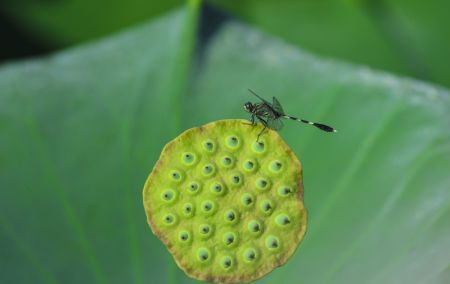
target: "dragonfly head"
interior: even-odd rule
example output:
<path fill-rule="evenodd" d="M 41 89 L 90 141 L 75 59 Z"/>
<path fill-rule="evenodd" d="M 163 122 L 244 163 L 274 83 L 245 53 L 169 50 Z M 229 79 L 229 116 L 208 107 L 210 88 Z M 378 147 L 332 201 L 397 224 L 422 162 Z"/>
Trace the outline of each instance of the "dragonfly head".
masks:
<path fill-rule="evenodd" d="M 254 111 L 254 107 L 252 103 L 250 102 L 246 102 L 244 105 L 244 110 L 250 113 L 252 113 Z"/>

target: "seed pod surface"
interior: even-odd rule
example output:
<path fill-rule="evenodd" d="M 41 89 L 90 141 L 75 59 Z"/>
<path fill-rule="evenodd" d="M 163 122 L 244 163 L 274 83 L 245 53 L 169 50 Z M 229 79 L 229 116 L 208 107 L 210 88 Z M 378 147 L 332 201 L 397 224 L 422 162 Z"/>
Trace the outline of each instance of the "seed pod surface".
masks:
<path fill-rule="evenodd" d="M 143 192 L 144 206 L 150 226 L 153 232 L 168 248 L 180 268 L 192 278 L 213 282 L 229 283 L 253 281 L 265 275 L 277 267 L 284 264 L 293 253 L 303 238 L 306 228 L 306 210 L 303 204 L 303 188 L 301 163 L 276 131 L 268 130 L 256 142 L 256 138 L 263 126 L 250 126 L 246 120 L 223 120 L 187 130 L 165 146 L 155 166 L 146 181 Z"/>

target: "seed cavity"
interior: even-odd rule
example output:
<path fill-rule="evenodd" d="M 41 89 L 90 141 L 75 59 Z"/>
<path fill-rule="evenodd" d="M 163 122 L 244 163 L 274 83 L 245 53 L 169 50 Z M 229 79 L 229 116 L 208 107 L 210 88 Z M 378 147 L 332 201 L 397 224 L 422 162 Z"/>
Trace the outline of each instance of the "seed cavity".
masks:
<path fill-rule="evenodd" d="M 234 186 L 238 186 L 242 184 L 243 182 L 243 178 L 241 174 L 236 172 L 237 173 L 232 173 L 229 177 L 229 182 Z"/>
<path fill-rule="evenodd" d="M 225 232 L 223 235 L 222 239 L 223 243 L 226 247 L 231 247 L 236 245 L 237 243 L 237 237 L 236 233 L 232 232 Z"/>
<path fill-rule="evenodd" d="M 248 193 L 244 193 L 241 198 L 241 202 L 244 207 L 251 207 L 254 203 L 254 197 L 250 194 Z"/>
<path fill-rule="evenodd" d="M 233 260 L 231 256 L 225 256 L 221 258 L 220 263 L 221 267 L 225 270 L 229 270 L 233 265 Z"/>
<path fill-rule="evenodd" d="M 247 172 L 252 172 L 256 170 L 256 165 L 257 167 L 256 161 L 252 159 L 246 159 L 245 161 L 244 159 L 243 165 L 242 163 L 243 169 Z"/>
<path fill-rule="evenodd" d="M 220 160 L 221 165 L 226 168 L 231 168 L 234 164 L 234 158 L 231 156 L 229 155 L 225 155 L 227 156 L 223 156 Z"/>
<path fill-rule="evenodd" d="M 197 194 L 200 190 L 201 187 L 199 183 L 195 181 L 193 181 L 189 183 L 187 187 L 187 190 L 189 194 L 193 195 Z"/>
<path fill-rule="evenodd" d="M 260 190 L 262 191 L 266 190 L 270 188 L 270 184 L 268 180 L 265 178 L 257 178 L 255 182 L 256 187 Z"/>
<path fill-rule="evenodd" d="M 211 226 L 207 224 L 201 224 L 198 231 L 201 237 L 203 238 L 207 238 L 211 236 L 213 230 Z"/>
<path fill-rule="evenodd" d="M 248 263 L 254 262 L 257 258 L 258 255 L 257 254 L 256 249 L 252 248 L 248 248 L 244 251 L 243 255 L 244 261 Z"/>
<path fill-rule="evenodd" d="M 206 200 L 202 202 L 201 207 L 202 212 L 207 215 L 210 215 L 214 213 L 216 208 L 215 207 L 215 203 L 213 201 L 209 200 Z"/>
<path fill-rule="evenodd" d="M 191 203 L 186 203 L 184 204 L 183 204 L 182 208 L 182 212 L 185 217 L 192 217 L 194 214 L 194 205 Z"/>
<path fill-rule="evenodd" d="M 290 220 L 289 216 L 283 213 L 278 215 L 277 215 L 275 219 L 276 224 L 281 227 L 285 227 L 291 224 L 291 220 Z"/>
<path fill-rule="evenodd" d="M 216 146 L 214 141 L 210 139 L 206 139 L 208 140 L 203 141 L 202 146 L 205 151 L 209 153 L 214 153 L 216 149 Z"/>
<path fill-rule="evenodd" d="M 208 176 L 212 176 L 215 172 L 215 166 L 212 164 L 207 164 L 203 166 L 202 174 L 206 177 Z"/>
<path fill-rule="evenodd" d="M 223 195 L 225 191 L 224 186 L 222 183 L 218 182 L 213 182 L 210 186 L 210 190 L 213 194 L 218 195 Z"/>
<path fill-rule="evenodd" d="M 261 141 L 258 141 L 253 143 L 251 148 L 254 153 L 260 154 L 265 152 L 265 146 L 264 142 L 260 140 Z"/>
<path fill-rule="evenodd" d="M 169 204 L 174 202 L 177 196 L 177 192 L 172 189 L 165 189 L 161 194 L 161 199 L 167 203 L 169 203 Z"/>
<path fill-rule="evenodd" d="M 171 213 L 169 213 L 164 215 L 162 220 L 165 225 L 170 226 L 176 223 L 177 219 L 175 215 Z"/>
<path fill-rule="evenodd" d="M 273 211 L 274 209 L 274 205 L 272 201 L 268 199 L 263 199 L 265 200 L 262 200 L 259 207 L 260 211 L 266 215 L 270 215 Z"/>
<path fill-rule="evenodd" d="M 237 136 L 233 135 L 231 135 L 226 138 L 226 143 L 227 147 L 232 148 L 230 149 L 235 149 L 239 147 L 240 145 L 240 140 Z"/>
<path fill-rule="evenodd" d="M 187 230 L 183 230 L 179 232 L 178 236 L 178 240 L 182 243 L 186 243 L 190 242 L 191 238 L 190 234 Z"/>
<path fill-rule="evenodd" d="M 278 188 L 277 192 L 279 196 L 284 197 L 290 196 L 292 192 L 292 189 L 290 187 L 286 186 L 281 186 L 283 187 Z"/>
<path fill-rule="evenodd" d="M 280 240 L 276 236 L 270 235 L 268 236 L 267 236 L 265 240 L 265 244 L 266 248 L 270 250 L 270 251 L 274 251 L 279 249 L 280 247 Z"/>
<path fill-rule="evenodd" d="M 238 214 L 235 210 L 231 209 L 225 211 L 224 215 L 224 219 L 227 224 L 236 224 L 238 222 L 238 218 L 239 218 Z"/>
<path fill-rule="evenodd" d="M 211 251 L 204 247 L 200 247 L 202 248 L 197 249 L 197 259 L 202 263 L 206 263 L 211 257 Z"/>
<path fill-rule="evenodd" d="M 283 167 L 283 166 L 282 162 L 278 160 L 275 160 L 271 162 L 269 166 L 269 170 L 274 173 L 278 173 L 282 171 Z"/>
<path fill-rule="evenodd" d="M 170 177 L 174 182 L 178 183 L 182 181 L 183 177 L 182 173 L 180 171 L 176 170 L 172 170 L 170 173 Z"/>
<path fill-rule="evenodd" d="M 182 154 L 182 163 L 188 166 L 189 166 L 193 165 L 196 161 L 197 159 L 195 154 L 191 152 L 186 152 Z"/>
<path fill-rule="evenodd" d="M 251 233 L 255 235 L 259 235 L 263 231 L 263 227 L 262 223 L 256 220 L 252 220 L 248 223 L 247 228 L 250 233 Z"/>

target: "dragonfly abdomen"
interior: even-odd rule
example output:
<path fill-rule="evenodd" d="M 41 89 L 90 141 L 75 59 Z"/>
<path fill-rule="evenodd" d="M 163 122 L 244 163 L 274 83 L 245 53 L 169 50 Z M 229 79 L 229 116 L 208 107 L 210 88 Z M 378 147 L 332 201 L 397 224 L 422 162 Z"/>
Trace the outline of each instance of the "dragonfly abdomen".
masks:
<path fill-rule="evenodd" d="M 286 118 L 304 123 L 315 126 L 316 127 L 324 131 L 329 132 L 337 132 L 337 130 L 327 125 L 319 123 L 313 122 L 303 119 L 291 116 L 285 115 L 282 117 Z"/>

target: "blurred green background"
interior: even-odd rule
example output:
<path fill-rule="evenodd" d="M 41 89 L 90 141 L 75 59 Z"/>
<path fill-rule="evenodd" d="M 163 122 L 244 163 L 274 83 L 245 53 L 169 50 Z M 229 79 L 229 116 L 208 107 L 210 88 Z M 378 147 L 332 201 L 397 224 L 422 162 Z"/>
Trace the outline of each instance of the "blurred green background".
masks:
<path fill-rule="evenodd" d="M 0 283 L 197 283 L 179 270 L 168 252 L 147 226 L 141 198 L 142 187 L 164 144 L 188 128 L 223 118 L 246 118 L 241 105 L 252 97 L 245 91 L 251 87 L 265 97 L 278 96 L 287 113 L 330 124 L 340 131 L 331 136 L 306 126 L 288 123 L 280 133 L 299 157 L 304 167 L 305 203 L 309 213 L 309 226 L 305 240 L 287 264 L 261 279 L 257 283 L 450 283 L 450 92 L 450 47 L 448 2 L 407 0 L 273 1 L 173 1 L 3 0 L 0 5 L 0 235 Z"/>
<path fill-rule="evenodd" d="M 419 0 L 286 0 L 279 1 L 268 0 L 216 0 L 207 2 L 242 20 L 252 24 L 297 46 L 321 55 L 343 59 L 352 62 L 365 64 L 378 69 L 386 70 L 445 85 L 450 87 L 450 37 L 448 12 L 450 8 L 448 1 L 434 0 L 425 3 Z M 2 59 L 56 50 L 107 35 L 148 20 L 181 5 L 183 0 L 150 1 L 138 0 L 121 1 L 91 0 L 5 0 L 1 2 L 2 28 Z"/>

